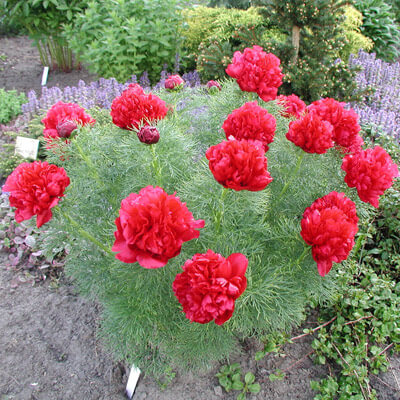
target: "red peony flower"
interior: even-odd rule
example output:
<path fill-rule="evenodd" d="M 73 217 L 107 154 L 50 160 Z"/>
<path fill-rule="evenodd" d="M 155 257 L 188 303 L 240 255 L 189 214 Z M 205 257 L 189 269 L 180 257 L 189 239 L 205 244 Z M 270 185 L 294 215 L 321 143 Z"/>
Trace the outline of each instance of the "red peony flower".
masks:
<path fill-rule="evenodd" d="M 240 253 L 231 254 L 226 260 L 222 255 L 209 250 L 204 254 L 196 254 L 182 266 L 184 272 L 177 274 L 172 286 L 175 295 L 182 306 L 187 318 L 191 321 L 204 324 L 214 320 L 217 325 L 221 325 L 231 318 L 235 305 L 235 300 L 243 293 L 247 286 L 247 281 L 245 275 L 248 263 L 247 257 Z"/>
<path fill-rule="evenodd" d="M 11 207 L 16 207 L 15 218 L 18 223 L 31 218 L 32 216 L 37 215 L 37 228 L 41 226 L 52 218 L 52 213 L 51 208 L 57 205 L 60 198 L 64 196 L 65 188 L 69 185 L 70 180 L 64 169 L 46 162 L 36 161 L 32 163 L 22 163 L 9 175 L 3 187 L 3 191 L 10 192 L 9 199 Z"/>
<path fill-rule="evenodd" d="M 312 245 L 312 255 L 317 264 L 319 275 L 324 276 L 330 271 L 333 262 L 339 263 L 347 258 L 354 245 L 354 237 L 358 230 L 358 219 L 354 202 L 347 198 L 343 193 L 332 192 L 327 195 L 314 201 L 311 206 L 305 209 L 301 223 L 301 235 L 307 244 Z"/>
<path fill-rule="evenodd" d="M 143 126 L 139 131 L 137 134 L 140 142 L 147 144 L 154 144 L 158 142 L 160 138 L 159 132 L 156 127 L 152 126 Z"/>
<path fill-rule="evenodd" d="M 167 115 L 168 109 L 164 101 L 152 93 L 146 94 L 138 84 L 130 84 L 128 88 L 119 96 L 113 100 L 111 108 L 111 114 L 113 123 L 123 129 L 129 130 L 138 129 L 140 125 L 149 125 L 157 121 L 162 119 Z"/>
<path fill-rule="evenodd" d="M 206 157 L 209 161 L 209 167 L 215 179 L 226 188 L 233 189 L 237 191 L 243 190 L 256 191 L 263 190 L 273 180 L 267 170 L 267 159 L 265 156 L 263 147 L 261 142 L 257 141 L 231 139 L 220 143 L 209 148 L 206 153 Z"/>
<path fill-rule="evenodd" d="M 361 128 L 358 123 L 358 116 L 354 110 L 346 110 L 344 107 L 345 103 L 342 103 L 330 98 L 326 98 L 321 100 L 315 101 L 307 107 L 307 111 L 317 113 L 321 119 L 325 120 L 331 123 L 334 129 L 333 134 L 333 139 L 336 145 L 341 146 L 347 152 L 352 152 L 360 150 L 364 142 L 359 134 Z"/>
<path fill-rule="evenodd" d="M 286 135 L 287 139 L 303 149 L 306 153 L 316 153 L 321 154 L 326 153 L 326 151 L 334 145 L 332 138 L 333 136 L 333 127 L 329 122 L 321 120 L 317 114 L 310 113 L 305 115 L 300 119 L 290 122 L 289 126 L 289 130 Z"/>
<path fill-rule="evenodd" d="M 119 216 L 115 221 L 118 230 L 114 232 L 115 241 L 111 251 L 118 252 L 115 257 L 126 263 L 138 262 L 142 267 L 150 269 L 162 267 L 172 258 L 180 254 L 182 243 L 200 237 L 198 229 L 204 227 L 204 220 L 194 220 L 193 216 L 184 203 L 175 195 L 169 195 L 160 187 L 147 186 L 141 189 L 139 194 L 132 193 L 126 198 L 122 200 Z"/>
<path fill-rule="evenodd" d="M 165 85 L 164 83 L 165 88 L 169 90 L 173 90 L 182 88 L 184 84 L 184 80 L 178 75 L 170 75 L 165 81 Z"/>
<path fill-rule="evenodd" d="M 268 151 L 269 147 L 268 144 L 273 142 L 276 128 L 276 120 L 267 110 L 259 106 L 256 101 L 246 103 L 241 107 L 232 111 L 222 125 L 224 131 L 227 139 L 232 136 L 239 140 L 244 139 L 258 140 L 263 143 L 264 151 Z"/>
<path fill-rule="evenodd" d="M 294 94 L 287 96 L 281 95 L 277 97 L 277 103 L 285 108 L 281 111 L 281 115 L 287 118 L 294 117 L 299 119 L 306 109 L 306 105 L 299 97 Z"/>
<path fill-rule="evenodd" d="M 50 108 L 47 113 L 45 118 L 41 121 L 45 126 L 43 133 L 45 138 L 48 143 L 51 143 L 53 139 L 61 137 L 65 138 L 70 136 L 61 136 L 56 126 L 60 126 L 63 123 L 69 121 L 83 126 L 89 124 L 93 125 L 96 121 L 90 115 L 86 113 L 84 109 L 77 104 L 71 103 L 64 103 L 59 101 Z"/>
<path fill-rule="evenodd" d="M 282 79 L 283 75 L 281 71 L 279 58 L 271 53 L 265 53 L 261 46 L 253 46 L 253 48 L 246 48 L 243 53 L 236 51 L 233 57 L 232 63 L 227 66 L 226 73 L 236 80 L 242 91 L 255 92 L 260 96 L 262 100 L 267 101 L 276 99 L 278 89 L 282 84 Z"/>
<path fill-rule="evenodd" d="M 385 190 L 391 187 L 393 183 L 393 179 L 399 175 L 398 167 L 384 149 L 379 146 L 377 146 L 372 149 L 371 148 L 352 154 L 346 155 L 343 160 L 341 168 L 346 172 L 345 181 L 349 187 L 355 187 L 361 200 L 365 202 L 369 203 L 375 207 L 379 207 L 379 196 L 383 194 Z"/>

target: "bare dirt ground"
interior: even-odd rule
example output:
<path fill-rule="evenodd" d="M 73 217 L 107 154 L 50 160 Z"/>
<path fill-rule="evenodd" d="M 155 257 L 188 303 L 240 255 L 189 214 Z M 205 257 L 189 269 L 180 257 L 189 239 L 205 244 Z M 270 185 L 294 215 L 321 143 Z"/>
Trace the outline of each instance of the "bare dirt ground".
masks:
<path fill-rule="evenodd" d="M 38 284 L 27 278 L 25 273 L 8 266 L 7 254 L 0 252 L 0 400 L 121 400 L 125 398 L 124 390 L 127 380 L 128 366 L 113 359 L 96 336 L 100 322 L 100 306 L 79 297 L 71 283 L 64 279 L 57 284 L 46 282 Z M 259 362 L 254 362 L 254 353 L 261 348 L 260 344 L 249 342 L 243 349 L 243 355 L 229 361 L 240 362 L 243 372 L 252 371 L 261 385 L 261 393 L 247 397 L 251 400 L 310 400 L 316 395 L 310 388 L 309 381 L 327 376 L 327 367 L 314 365 L 308 356 L 311 338 L 307 337 L 286 348 L 284 357 L 269 355 Z M 0 88 L 11 89 L 27 92 L 33 88 L 39 93 L 42 70 L 37 52 L 26 37 L 0 39 Z M 237 393 L 225 393 L 214 376 L 220 366 L 216 366 L 212 370 L 199 375 L 176 376 L 171 385 L 162 390 L 160 386 L 150 378 L 141 378 L 133 400 L 204 400 L 235 399 Z M 383 383 L 375 378 L 371 383 L 378 391 L 380 400 L 400 400 L 400 394 L 390 388 L 397 385 L 395 378 L 400 379 L 400 363 L 395 357 L 392 361 L 392 371 L 380 377 Z M 49 76 L 48 87 L 55 85 L 62 87 L 76 85 L 80 79 L 90 82 L 96 77 L 83 69 L 66 74 L 51 72 Z M 283 381 L 270 382 L 268 375 L 278 369 L 291 369 Z M 313 328 L 316 323 L 310 320 L 304 326 Z"/>

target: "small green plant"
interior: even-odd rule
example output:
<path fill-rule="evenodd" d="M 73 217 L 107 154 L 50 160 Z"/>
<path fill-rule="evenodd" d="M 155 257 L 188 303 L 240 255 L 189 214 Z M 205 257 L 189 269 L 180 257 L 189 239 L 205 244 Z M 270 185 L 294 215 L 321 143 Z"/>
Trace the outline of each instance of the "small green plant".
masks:
<path fill-rule="evenodd" d="M 245 375 L 243 381 L 242 372 L 239 363 L 234 363 L 234 364 L 222 366 L 219 372 L 215 375 L 218 379 L 221 386 L 228 392 L 232 390 L 240 391 L 237 397 L 237 400 L 245 400 L 247 393 L 259 393 L 260 389 L 261 389 L 259 384 L 255 382 L 255 375 L 251 372 L 247 372 Z"/>
<path fill-rule="evenodd" d="M 25 103 L 27 99 L 24 93 L 19 93 L 14 90 L 7 91 L 1 88 L 0 89 L 0 124 L 6 124 L 12 120 L 12 119 L 21 114 L 21 105 Z"/>

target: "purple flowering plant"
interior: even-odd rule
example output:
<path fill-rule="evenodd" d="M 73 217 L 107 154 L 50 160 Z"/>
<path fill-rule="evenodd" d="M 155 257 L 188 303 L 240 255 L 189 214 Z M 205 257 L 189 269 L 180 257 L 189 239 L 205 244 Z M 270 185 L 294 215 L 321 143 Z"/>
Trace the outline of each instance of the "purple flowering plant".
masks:
<path fill-rule="evenodd" d="M 398 141 L 400 140 L 400 62 L 388 63 L 376 58 L 375 52 L 370 54 L 360 50 L 357 56 L 351 54 L 349 62 L 351 67 L 359 67 L 360 71 L 356 75 L 357 88 L 361 91 L 369 90 L 371 94 L 365 97 L 363 102 L 357 102 L 350 105 L 360 117 L 360 123 L 363 127 L 367 127 L 371 132 L 381 132 L 393 137 Z"/>

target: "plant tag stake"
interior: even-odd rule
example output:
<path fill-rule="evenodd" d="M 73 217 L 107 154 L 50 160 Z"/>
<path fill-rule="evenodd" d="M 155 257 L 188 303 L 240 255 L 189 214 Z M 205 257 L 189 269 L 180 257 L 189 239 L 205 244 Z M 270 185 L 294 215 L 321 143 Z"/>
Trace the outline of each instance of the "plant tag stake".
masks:
<path fill-rule="evenodd" d="M 140 370 L 133 364 L 131 368 L 128 380 L 126 387 L 126 393 L 130 400 L 132 398 L 135 391 L 136 387 L 140 374 Z"/>
<path fill-rule="evenodd" d="M 23 157 L 24 158 L 36 160 L 38 151 L 39 144 L 39 140 L 20 136 L 17 136 L 15 146 L 15 154 L 17 154 Z"/>
<path fill-rule="evenodd" d="M 41 84 L 42 86 L 46 85 L 47 81 L 48 74 L 49 70 L 49 67 L 47 66 L 45 66 L 43 71 Z"/>

